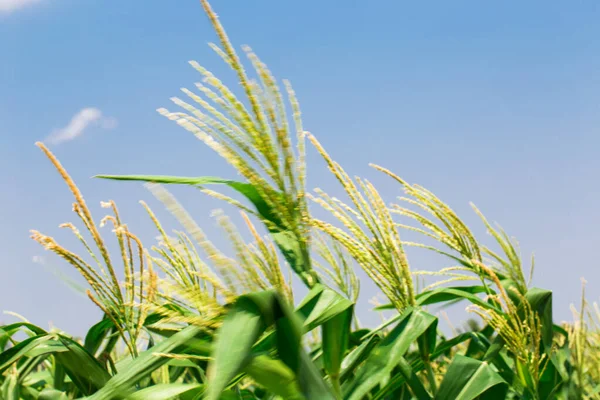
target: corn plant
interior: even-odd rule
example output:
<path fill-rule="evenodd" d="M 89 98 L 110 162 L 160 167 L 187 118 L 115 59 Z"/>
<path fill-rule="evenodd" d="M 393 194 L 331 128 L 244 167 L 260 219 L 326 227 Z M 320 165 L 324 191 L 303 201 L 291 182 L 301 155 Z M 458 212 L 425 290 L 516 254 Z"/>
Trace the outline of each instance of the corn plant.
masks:
<path fill-rule="evenodd" d="M 145 202 L 141 202 L 157 232 L 158 242 L 148 247 L 126 225 L 113 201 L 101 203 L 111 214 L 96 221 L 75 182 L 47 147 L 37 143 L 74 195 L 73 209 L 83 229 L 69 222 L 60 226 L 71 230 L 82 246 L 83 256 L 44 234 L 32 230 L 32 238 L 75 268 L 87 283 L 87 297 L 102 311 L 104 317 L 89 329 L 83 340 L 24 321 L 0 326 L 0 397 L 4 399 L 298 399 L 348 400 L 419 399 L 600 399 L 599 309 L 588 304 L 584 297 L 572 323 L 556 324 L 552 318 L 552 292 L 530 286 L 533 264 L 526 275 L 517 243 L 474 208 L 500 251 L 479 241 L 464 221 L 430 190 L 409 183 L 386 168 L 374 165 L 376 172 L 386 174 L 406 194 L 395 203 L 385 200 L 369 179 L 351 178 L 314 136 L 304 131 L 298 99 L 288 81 L 282 87 L 250 47 L 243 48 L 253 72 L 248 72 L 208 1 L 200 2 L 220 42 L 211 46 L 238 78 L 241 95 L 195 61 L 190 64 L 203 77 L 194 90 L 182 90 L 187 99 L 172 98 L 179 111 L 158 110 L 160 114 L 182 126 L 228 162 L 239 174 L 239 181 L 208 177 L 175 177 L 163 175 L 98 175 L 105 179 L 146 182 L 151 193 L 175 216 L 181 228 L 168 231 Z M 222 211 L 213 213 L 231 246 L 229 251 L 218 248 L 164 185 L 190 185 L 239 209 L 249 241 Z M 388 310 L 393 314 L 378 326 L 363 326 L 355 310 L 361 289 L 355 268 L 360 268 L 387 300 L 372 311 Z M 346 197 L 341 200 L 321 190 L 306 190 L 306 142 L 323 158 Z M 477 320 L 449 336 L 439 327 L 441 321 L 428 307 L 464 302 Z M 436 272 L 408 261 L 411 246 L 430 249 L 453 264 Z M 118 252 L 111 255 L 101 227 L 110 226 Z M 407 231 L 421 233 L 425 242 L 410 242 L 402 239 Z M 293 288 L 293 279 L 306 286 L 307 294 L 299 299 Z M 310 213 L 314 206 L 326 210 L 327 217 L 316 218 Z M 428 287 L 416 284 L 423 275 L 434 280 Z M 237 192 L 232 196 L 214 189 L 215 185 Z"/>

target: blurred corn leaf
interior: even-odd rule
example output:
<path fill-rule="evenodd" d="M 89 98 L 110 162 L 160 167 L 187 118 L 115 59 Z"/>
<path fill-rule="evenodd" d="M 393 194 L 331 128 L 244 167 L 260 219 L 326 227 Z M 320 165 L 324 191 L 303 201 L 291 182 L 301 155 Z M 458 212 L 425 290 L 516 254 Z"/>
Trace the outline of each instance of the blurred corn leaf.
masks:
<path fill-rule="evenodd" d="M 197 177 L 199 178 L 142 175 L 124 175 L 120 176 L 110 175 L 98 175 L 97 178 L 126 181 L 136 181 L 166 184 L 182 184 L 200 187 L 212 184 L 221 184 L 226 185 L 243 195 L 251 202 L 259 216 L 272 236 L 275 242 L 294 271 L 310 286 L 317 282 L 316 274 L 311 270 L 308 252 L 306 244 L 284 225 L 274 208 L 263 198 L 258 190 L 252 184 L 211 177 Z M 282 197 L 279 201 L 283 201 Z"/>
<path fill-rule="evenodd" d="M 411 386 L 413 393 L 421 398 L 429 397 L 419 380 L 415 378 L 412 370 L 404 358 L 407 351 L 416 343 L 417 339 L 424 335 L 430 336 L 430 332 L 434 332 L 437 325 L 437 318 L 420 310 L 408 309 L 402 316 L 396 327 L 377 344 L 366 359 L 364 365 L 357 370 L 355 378 L 347 382 L 344 391 L 344 396 L 349 399 L 361 399 L 375 387 L 388 381 L 395 367 L 400 365 L 400 372 Z"/>
<path fill-rule="evenodd" d="M 440 386 L 440 390 L 434 400 L 445 400 L 500 399 L 505 398 L 508 388 L 506 383 L 493 369 L 489 364 L 473 359 L 459 355 L 456 355 L 449 367 Z"/>
<path fill-rule="evenodd" d="M 155 370 L 168 362 L 169 358 L 159 356 L 165 353 L 176 353 L 187 347 L 192 345 L 192 339 L 202 332 L 201 328 L 191 326 L 181 330 L 165 340 L 157 344 L 150 349 L 140 353 L 138 357 L 132 360 L 128 360 L 125 364 L 120 366 L 118 373 L 110 378 L 101 388 L 88 398 L 91 400 L 104 400 L 125 398 L 127 395 L 131 395 L 134 390 L 136 384 Z"/>
<path fill-rule="evenodd" d="M 182 397 L 188 397 L 195 398 L 204 391 L 204 386 L 200 384 L 169 383 L 167 384 L 158 384 L 138 391 L 126 397 L 126 400 L 161 400 Z"/>
<path fill-rule="evenodd" d="M 275 325 L 278 356 L 294 375 L 301 393 L 307 398 L 333 398 L 330 394 L 328 389 L 301 346 L 302 327 L 296 316 L 271 292 L 242 296 L 236 303 L 234 310 L 225 321 L 217 337 L 215 354 L 210 377 L 212 377 L 206 398 L 216 400 L 229 381 L 239 372 L 249 360 L 252 346 L 257 339 L 268 327 Z"/>

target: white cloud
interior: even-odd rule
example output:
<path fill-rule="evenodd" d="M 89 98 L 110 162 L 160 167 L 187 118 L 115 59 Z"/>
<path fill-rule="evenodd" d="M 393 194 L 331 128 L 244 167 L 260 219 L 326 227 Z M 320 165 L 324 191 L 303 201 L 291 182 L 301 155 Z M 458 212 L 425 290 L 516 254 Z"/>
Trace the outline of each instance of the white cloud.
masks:
<path fill-rule="evenodd" d="M 64 128 L 53 131 L 46 140 L 52 144 L 59 144 L 64 142 L 73 140 L 80 136 L 91 126 L 97 125 L 103 129 L 114 129 L 117 125 L 116 119 L 104 116 L 100 109 L 91 107 L 89 108 L 84 108 L 74 115 L 68 125 Z"/>
<path fill-rule="evenodd" d="M 42 0 L 0 0 L 0 13 L 5 12 L 7 13 L 39 2 Z"/>

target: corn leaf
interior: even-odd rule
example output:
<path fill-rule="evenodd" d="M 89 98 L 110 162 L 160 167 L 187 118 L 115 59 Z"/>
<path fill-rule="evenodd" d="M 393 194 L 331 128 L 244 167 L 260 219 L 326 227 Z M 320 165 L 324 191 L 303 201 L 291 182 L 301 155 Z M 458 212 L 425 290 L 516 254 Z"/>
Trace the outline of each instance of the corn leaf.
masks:
<path fill-rule="evenodd" d="M 203 330 L 194 326 L 189 326 L 165 340 L 157 344 L 150 349 L 139 354 L 137 358 L 127 363 L 125 368 L 119 369 L 119 372 L 115 375 L 98 391 L 88 398 L 91 400 L 108 400 L 125 398 L 130 395 L 135 384 L 146 377 L 156 369 L 169 361 L 168 358 L 157 356 L 156 353 L 163 353 L 176 352 L 185 348 L 186 344 Z"/>
<path fill-rule="evenodd" d="M 63 392 L 55 389 L 47 388 L 42 390 L 37 398 L 39 400 L 68 400 L 69 398 L 66 393 Z"/>
<path fill-rule="evenodd" d="M 105 368 L 88 352 L 83 347 L 73 340 L 63 336 L 59 337 L 61 344 L 69 351 L 61 351 L 54 354 L 56 361 L 65 369 L 65 373 L 70 377 L 73 382 L 84 394 L 89 395 L 94 393 L 105 385 L 111 377 Z"/>
<path fill-rule="evenodd" d="M 438 394 L 436 395 L 435 400 L 458 400 L 487 399 L 492 400 L 505 398 L 507 390 L 507 384 L 501 376 L 496 373 L 490 365 L 484 362 L 460 355 L 456 355 L 449 367 L 439 388 Z"/>
<path fill-rule="evenodd" d="M 530 304 L 532 309 L 537 312 L 541 320 L 542 328 L 542 341 L 547 352 L 550 353 L 553 342 L 554 330 L 554 326 L 552 316 L 552 291 L 538 288 L 530 288 L 525 295 L 525 297 Z"/>
<path fill-rule="evenodd" d="M 300 391 L 299 383 L 293 371 L 280 360 L 273 359 L 265 355 L 260 355 L 252 358 L 243 371 L 253 378 L 258 384 L 266 388 L 271 392 L 279 396 L 284 399 L 295 400 L 303 400 L 307 398 Z"/>
<path fill-rule="evenodd" d="M 0 388 L 0 392 L 3 400 L 20 400 L 20 389 L 18 380 L 19 378 L 18 372 L 16 370 L 12 370 L 7 376 Z"/>
<path fill-rule="evenodd" d="M 426 393 L 417 379 L 412 378 L 414 374 L 403 358 L 411 345 L 424 334 L 429 334 L 429 329 L 437 324 L 437 318 L 421 310 L 408 309 L 403 315 L 399 323 L 372 351 L 362 367 L 357 370 L 356 377 L 348 382 L 344 389 L 344 397 L 353 400 L 361 399 L 382 382 L 387 383 L 394 368 L 399 366 L 402 373 L 414 386 L 412 391 L 420 394 L 420 398 L 425 397 Z"/>
<path fill-rule="evenodd" d="M 448 302 L 465 299 L 469 301 L 473 304 L 479 305 L 486 308 L 490 308 L 491 305 L 476 295 L 484 292 L 485 294 L 486 290 L 483 286 L 467 286 L 463 287 L 456 287 L 438 288 L 422 293 L 417 296 L 417 304 L 422 306 L 434 304 L 442 302 Z"/>
<path fill-rule="evenodd" d="M 114 324 L 109 318 L 105 318 L 90 328 L 87 333 L 84 342 L 84 346 L 86 350 L 92 354 L 96 354 L 102 343 L 106 338 L 114 329 Z"/>
<path fill-rule="evenodd" d="M 161 400 L 174 398 L 185 395 L 194 397 L 202 393 L 205 385 L 199 384 L 169 383 L 167 384 L 159 384 L 138 391 L 128 396 L 125 400 Z"/>
<path fill-rule="evenodd" d="M 279 358 L 295 376 L 301 392 L 306 398 L 333 399 L 331 392 L 322 379 L 302 347 L 301 338 L 303 331 L 302 323 L 298 316 L 292 311 L 276 292 L 266 291 L 241 296 L 228 314 L 218 332 L 213 355 L 213 361 L 209 368 L 209 385 L 207 391 L 207 400 L 217 400 L 220 394 L 234 377 L 250 364 L 253 344 L 269 327 L 275 326 L 275 342 Z M 251 371 L 247 372 L 252 375 Z"/>
<path fill-rule="evenodd" d="M 292 268 L 306 283 L 316 281 L 316 274 L 310 272 L 311 268 L 309 258 L 308 251 L 302 240 L 294 235 L 294 233 L 284 227 L 282 222 L 272 208 L 261 196 L 258 190 L 251 184 L 213 177 L 183 177 L 163 176 L 141 175 L 98 175 L 96 178 L 125 181 L 136 181 L 166 184 L 182 184 L 200 187 L 204 185 L 217 184 L 221 184 L 226 185 L 235 190 L 244 196 L 251 202 L 262 219 L 268 223 L 265 224 L 273 239 Z M 308 273 L 312 276 L 310 278 L 306 277 Z"/>
<path fill-rule="evenodd" d="M 364 340 L 346 356 L 342 362 L 342 370 L 340 379 L 343 383 L 355 369 L 359 365 L 367 358 L 372 350 L 382 338 L 378 335 L 372 335 Z"/>

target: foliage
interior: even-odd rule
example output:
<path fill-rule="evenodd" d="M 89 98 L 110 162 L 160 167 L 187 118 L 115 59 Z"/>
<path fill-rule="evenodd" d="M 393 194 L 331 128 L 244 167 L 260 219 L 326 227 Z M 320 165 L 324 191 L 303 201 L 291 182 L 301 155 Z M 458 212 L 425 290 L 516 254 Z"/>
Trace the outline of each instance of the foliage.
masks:
<path fill-rule="evenodd" d="M 560 326 L 552 321 L 552 292 L 530 287 L 516 243 L 501 228 L 495 228 L 475 209 L 501 252 L 482 244 L 452 209 L 430 191 L 408 183 L 384 167 L 373 166 L 394 180 L 406 193 L 400 204 L 387 204 L 373 184 L 362 178 L 352 179 L 313 136 L 303 130 L 298 102 L 289 82 L 283 92 L 267 68 L 249 48 L 244 48 L 257 79 L 250 78 L 208 2 L 201 1 L 222 46 L 210 45 L 238 77 L 245 98 L 239 98 L 214 75 L 193 61 L 191 65 L 204 77 L 196 92 L 182 90 L 189 100 L 172 99 L 183 111 L 159 109 L 159 113 L 180 124 L 230 163 L 240 175 L 239 181 L 210 177 L 132 176 L 99 176 L 108 179 L 148 182 L 151 191 L 183 225 L 185 232 L 167 233 L 150 208 L 142 203 L 159 234 L 159 244 L 148 248 L 127 228 L 113 201 L 102 204 L 112 212 L 97 224 L 73 180 L 45 145 L 38 143 L 76 198 L 73 207 L 87 233 L 81 233 L 72 223 L 60 225 L 72 231 L 88 254 L 84 257 L 64 247 L 51 237 L 33 230 L 32 238 L 74 267 L 88 283 L 87 295 L 105 315 L 80 341 L 59 330 L 47 331 L 26 321 L 0 326 L 0 397 L 4 399 L 271 399 L 556 399 L 600 398 L 600 311 L 583 300 L 574 323 Z M 233 256 L 217 248 L 162 184 L 191 185 L 240 209 L 251 239 L 249 243 L 224 214 L 215 216 L 232 246 Z M 380 327 L 361 327 L 355 312 L 360 286 L 353 267 L 360 267 L 390 302 L 377 308 L 395 311 Z M 312 143 L 344 190 L 348 200 L 337 199 L 321 190 L 306 193 L 305 138 Z M 472 323 L 462 332 L 448 338 L 438 327 L 438 317 L 428 312 L 428 306 L 450 304 L 463 300 L 484 325 Z M 406 250 L 410 245 L 433 250 L 454 264 L 437 272 L 411 268 Z M 111 255 L 98 227 L 111 224 L 119 253 Z M 308 293 L 303 299 L 294 299 L 291 272 L 307 287 Z M 408 230 L 424 235 L 424 243 L 404 242 L 401 233 Z M 326 209 L 330 217 L 320 220 L 310 214 L 309 203 Z M 432 285 L 420 289 L 416 279 L 425 274 L 436 279 Z M 216 185 L 237 192 L 238 199 L 212 189 Z"/>

